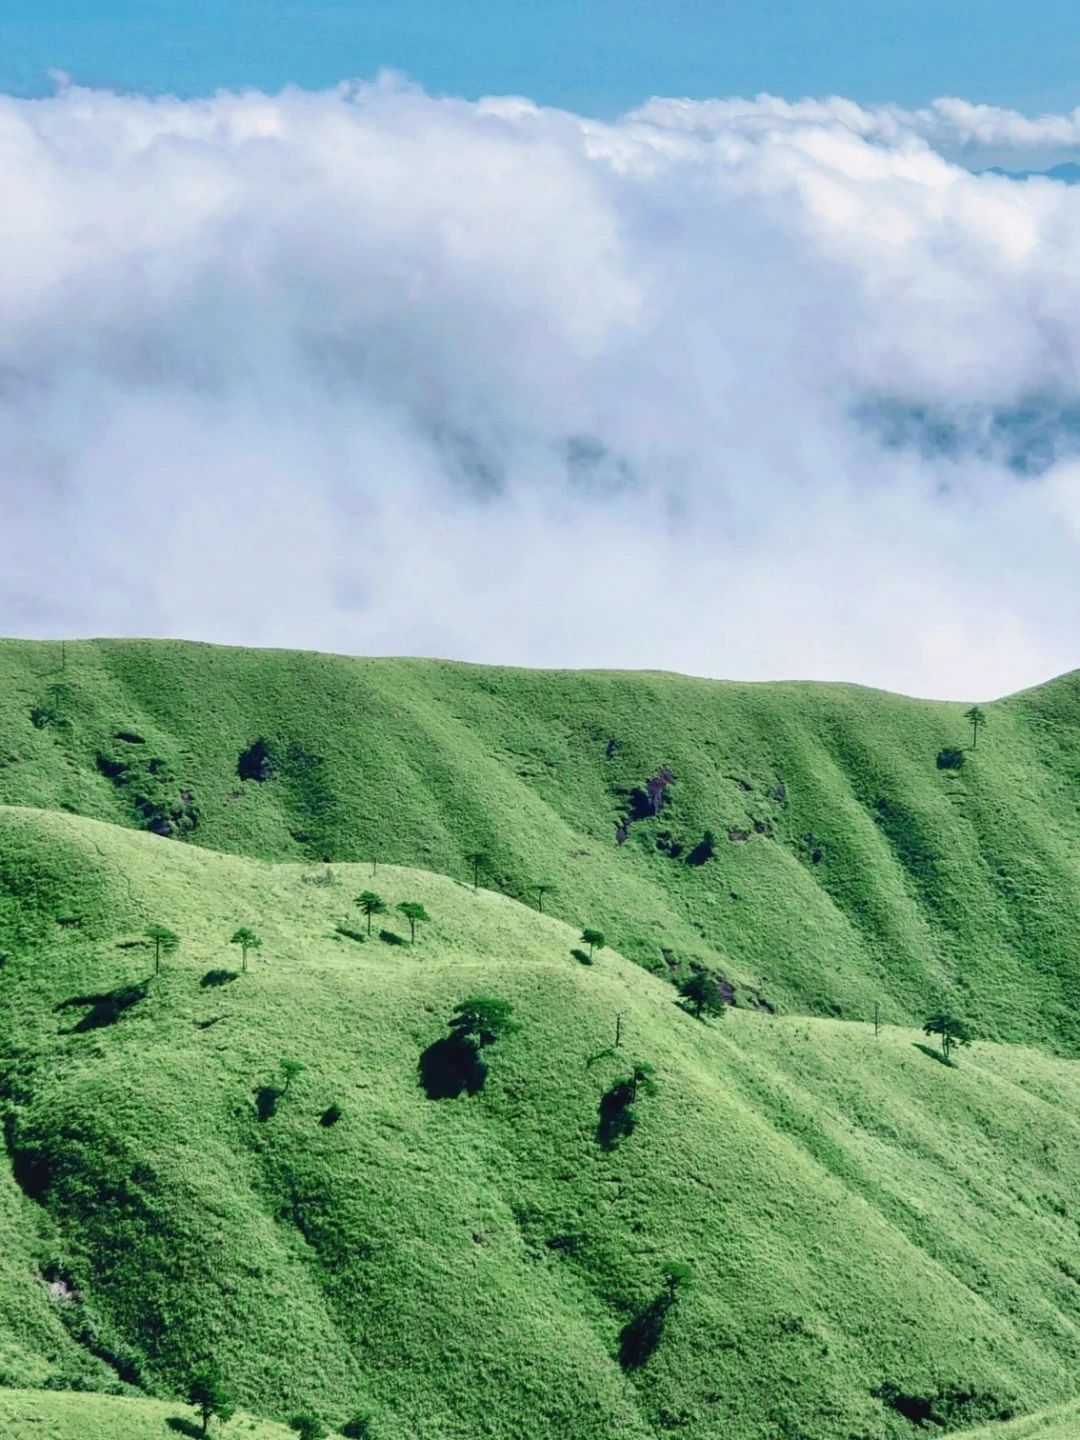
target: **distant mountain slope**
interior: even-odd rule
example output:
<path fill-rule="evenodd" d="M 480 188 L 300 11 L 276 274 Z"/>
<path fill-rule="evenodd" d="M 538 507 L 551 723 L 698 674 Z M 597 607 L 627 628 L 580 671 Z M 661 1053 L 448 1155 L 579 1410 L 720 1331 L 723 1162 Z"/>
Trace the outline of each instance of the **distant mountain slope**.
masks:
<path fill-rule="evenodd" d="M 984 1035 L 1076 1050 L 1080 1043 L 1080 975 L 1075 958 L 1080 919 L 1080 680 L 1074 675 L 986 707 L 989 721 L 974 750 L 962 705 L 915 701 L 849 686 L 724 684 L 657 674 L 528 672 L 420 661 L 379 661 L 160 642 L 109 641 L 68 644 L 0 643 L 0 802 L 59 809 L 170 834 L 176 840 L 266 859 L 390 860 L 465 878 L 474 850 L 491 855 L 488 883 L 535 904 L 534 881 L 553 884 L 545 909 L 599 926 L 632 958 L 658 973 L 681 972 L 697 961 L 723 971 L 743 1005 L 866 1018 L 878 1003 L 886 1020 L 911 1023 L 944 996 L 969 1012 Z M 938 768 L 941 751 L 960 748 L 962 768 Z"/>
<path fill-rule="evenodd" d="M 709 1025 L 681 1011 L 671 988 L 605 948 L 590 966 L 573 957 L 579 929 L 453 879 L 398 866 L 284 865 L 225 855 L 67 814 L 0 809 L 0 1091 L 11 1176 L 0 1183 L 11 1246 L 0 1266 L 0 1347 L 11 1383 L 95 1384 L 181 1395 L 196 1365 L 213 1359 L 249 1410 L 279 1420 L 311 1407 L 336 1423 L 366 1411 L 374 1440 L 639 1440 L 674 1432 L 691 1440 L 913 1440 L 921 1414 L 956 1428 L 1066 1400 L 1080 1368 L 1080 1065 L 1033 1050 L 978 1043 L 950 1070 L 922 1050 L 919 1032 L 738 1010 Z M 480 1093 L 430 1100 L 419 1083 L 418 1058 L 445 1034 L 453 1005 L 477 992 L 510 1001 L 520 1028 L 485 1050 L 490 1072 Z M 636 1060 L 654 1065 L 659 1093 L 638 1097 L 634 1131 L 605 1149 L 600 1103 Z M 391 907 L 368 941 L 352 897 L 371 885 Z M 183 942 L 154 978 L 148 924 L 169 925 Z M 408 933 L 397 902 L 422 901 L 431 917 L 414 946 L 378 938 Z M 265 940 L 244 976 L 230 936 L 247 923 Z M 690 1270 L 665 1310 L 667 1265 Z M 0 1419 L 21 1402 L 0 1390 Z M 285 1059 L 306 1066 L 286 1086 Z"/>

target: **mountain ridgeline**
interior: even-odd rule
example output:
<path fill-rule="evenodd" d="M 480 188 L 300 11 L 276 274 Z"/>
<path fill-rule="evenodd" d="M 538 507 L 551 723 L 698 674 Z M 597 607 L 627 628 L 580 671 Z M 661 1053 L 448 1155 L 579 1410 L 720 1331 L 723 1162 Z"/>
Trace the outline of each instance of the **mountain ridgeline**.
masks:
<path fill-rule="evenodd" d="M 1080 1046 L 1080 983 L 1074 941 L 1080 922 L 1080 677 L 1068 676 L 990 706 L 976 746 L 962 705 L 918 701 L 844 685 L 717 683 L 661 674 L 530 672 L 436 662 L 361 659 L 161 642 L 109 641 L 66 645 L 8 642 L 0 648 L 0 802 L 64 810 L 218 850 L 270 860 L 387 861 L 466 878 L 482 853 L 485 885 L 569 919 L 587 915 L 623 953 L 658 975 L 704 966 L 723 976 L 737 1005 L 848 1018 L 920 1019 L 932 1001 L 948 998 L 967 1012 L 985 1037 Z"/>
<path fill-rule="evenodd" d="M 213 1435 L 338 1434 L 368 1440 L 800 1440 L 1071 1440 L 1080 1421 L 1080 979 L 1080 678 L 984 705 L 977 735 L 965 705 L 919 702 L 847 686 L 722 684 L 657 674 L 569 674 L 123 641 L 0 646 L 0 1436 L 128 1440 L 201 1432 L 187 1401 L 206 1375 L 240 1412 Z M 950 1056 L 921 1028 L 933 1011 L 962 1017 L 974 1040 Z"/>

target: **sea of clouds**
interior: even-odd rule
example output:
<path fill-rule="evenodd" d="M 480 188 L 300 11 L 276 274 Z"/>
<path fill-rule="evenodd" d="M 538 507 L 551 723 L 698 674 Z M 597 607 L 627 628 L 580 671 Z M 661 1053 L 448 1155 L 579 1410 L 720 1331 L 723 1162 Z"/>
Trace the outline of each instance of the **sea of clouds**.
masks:
<path fill-rule="evenodd" d="M 388 76 L 324 93 L 224 94 L 198 102 L 123 96 L 61 84 L 47 100 L 0 99 L 0 633 L 27 635 L 136 634 L 542 665 L 665 668 L 712 676 L 844 678 L 933 696 L 988 698 L 1080 664 L 1080 186 L 990 172 L 1046 168 L 1080 158 L 1080 113 L 1036 120 L 951 99 L 915 112 L 826 101 L 654 101 L 612 123 L 510 100 L 442 100 Z"/>

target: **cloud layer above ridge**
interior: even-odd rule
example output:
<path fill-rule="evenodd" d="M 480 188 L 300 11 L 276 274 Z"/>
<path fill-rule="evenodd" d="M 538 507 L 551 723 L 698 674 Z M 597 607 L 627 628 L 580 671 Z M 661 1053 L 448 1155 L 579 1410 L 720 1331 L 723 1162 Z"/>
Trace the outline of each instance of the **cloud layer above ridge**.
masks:
<path fill-rule="evenodd" d="M 844 678 L 923 694 L 987 698 L 1076 665 L 1080 549 L 1080 187 L 972 171 L 1040 169 L 1080 157 L 1080 114 L 1035 120 L 950 99 L 916 112 L 827 101 L 657 101 L 608 124 L 515 100 L 438 100 L 390 76 L 375 85 L 176 102 L 63 87 L 47 101 L 0 100 L 0 633 L 33 635 L 136 634 L 543 665 L 667 668 L 714 676 Z"/>

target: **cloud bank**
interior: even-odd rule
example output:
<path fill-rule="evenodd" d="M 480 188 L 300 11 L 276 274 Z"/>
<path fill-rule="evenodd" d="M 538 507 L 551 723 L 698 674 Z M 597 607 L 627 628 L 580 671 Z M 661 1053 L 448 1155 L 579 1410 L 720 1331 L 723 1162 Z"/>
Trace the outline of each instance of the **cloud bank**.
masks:
<path fill-rule="evenodd" d="M 655 101 L 611 124 L 503 98 L 473 103 L 433 98 L 390 75 L 372 85 L 178 102 L 62 87 L 46 101 L 0 100 L 0 632 L 27 635 L 136 634 L 542 665 L 664 668 L 711 676 L 844 678 L 932 696 L 986 698 L 1077 666 L 1080 543 L 1080 187 L 973 171 L 1042 168 L 1080 158 L 1080 114 L 1034 120 L 949 99 L 917 112 L 828 101 Z"/>

